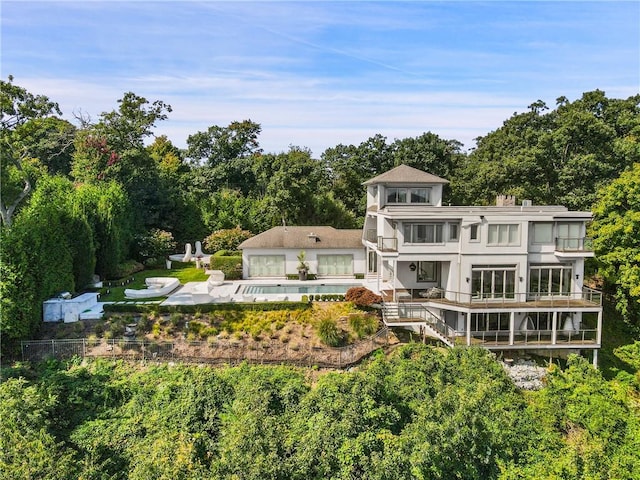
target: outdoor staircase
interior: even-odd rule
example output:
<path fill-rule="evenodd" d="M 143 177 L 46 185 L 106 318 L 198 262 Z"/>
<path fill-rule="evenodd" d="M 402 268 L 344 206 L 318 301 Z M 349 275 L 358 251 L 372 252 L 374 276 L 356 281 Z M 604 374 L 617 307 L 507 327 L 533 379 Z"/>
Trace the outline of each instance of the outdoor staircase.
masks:
<path fill-rule="evenodd" d="M 418 303 L 406 303 L 384 303 L 382 309 L 383 320 L 386 326 L 419 327 L 425 335 L 436 338 L 441 341 L 446 345 L 450 347 L 454 346 L 455 331 L 450 327 L 440 318 L 435 315 L 423 305 Z"/>

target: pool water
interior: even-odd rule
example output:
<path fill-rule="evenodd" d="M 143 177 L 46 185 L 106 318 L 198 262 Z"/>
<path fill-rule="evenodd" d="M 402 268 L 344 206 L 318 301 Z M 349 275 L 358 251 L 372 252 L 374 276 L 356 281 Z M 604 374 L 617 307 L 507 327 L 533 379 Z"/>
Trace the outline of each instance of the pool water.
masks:
<path fill-rule="evenodd" d="M 241 293 L 246 294 L 345 294 L 349 288 L 361 286 L 360 284 L 327 284 L 305 285 L 292 284 L 290 285 L 244 285 L 242 289 Z"/>

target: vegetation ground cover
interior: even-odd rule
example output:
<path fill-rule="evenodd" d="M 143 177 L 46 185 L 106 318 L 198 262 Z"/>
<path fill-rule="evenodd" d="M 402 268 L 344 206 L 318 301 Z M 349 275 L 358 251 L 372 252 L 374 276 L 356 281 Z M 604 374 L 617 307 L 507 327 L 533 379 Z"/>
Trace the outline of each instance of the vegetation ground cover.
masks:
<path fill-rule="evenodd" d="M 421 344 L 408 344 L 389 356 L 379 355 L 350 372 L 324 372 L 288 367 L 243 366 L 222 368 L 101 361 L 89 362 L 50 362 L 32 366 L 17 364 L 4 371 L 0 391 L 0 469 L 6 479 L 40 478 L 187 479 L 215 478 L 276 479 L 366 478 L 373 479 L 527 479 L 638 478 L 640 438 L 640 373 L 607 381 L 581 357 L 571 358 L 565 370 L 550 368 L 544 389 L 525 394 L 516 388 L 490 353 L 480 348 L 435 349 Z M 624 352 L 638 364 L 640 347 Z"/>

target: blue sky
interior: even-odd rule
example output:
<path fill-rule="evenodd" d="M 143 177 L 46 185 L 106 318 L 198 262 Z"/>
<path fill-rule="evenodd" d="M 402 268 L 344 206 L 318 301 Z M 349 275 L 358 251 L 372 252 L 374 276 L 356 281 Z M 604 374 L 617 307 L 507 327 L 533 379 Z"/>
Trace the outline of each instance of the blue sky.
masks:
<path fill-rule="evenodd" d="M 379 132 L 391 141 L 431 131 L 443 138 L 458 140 L 473 148 L 473 139 L 498 128 L 504 120 L 540 98 L 552 108 L 560 95 L 575 101 L 583 92 L 601 88 L 609 97 L 624 98 L 640 92 L 640 2 L 465 2 L 459 1 L 363 2 L 290 1 L 268 2 L 162 1 L 1 1 L 1 77 L 13 75 L 15 83 L 58 102 L 68 120 L 81 111 L 96 121 L 100 113 L 117 108 L 117 100 L 127 91 L 172 105 L 174 111 L 156 128 L 156 134 L 165 134 L 178 146 L 185 147 L 187 136 L 215 125 L 225 126 L 235 120 L 249 119 L 262 124 L 261 145 L 266 152 L 282 152 L 292 145 L 310 148 L 317 158 L 326 148 L 341 144 L 358 144 Z"/>

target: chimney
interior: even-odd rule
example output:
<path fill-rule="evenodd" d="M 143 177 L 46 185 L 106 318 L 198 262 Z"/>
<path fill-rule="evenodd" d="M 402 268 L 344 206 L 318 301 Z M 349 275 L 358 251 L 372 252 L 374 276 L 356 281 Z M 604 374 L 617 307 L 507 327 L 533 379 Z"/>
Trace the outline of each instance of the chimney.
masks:
<path fill-rule="evenodd" d="M 497 195 L 496 200 L 496 206 L 502 207 L 505 206 L 515 206 L 516 202 L 516 197 L 513 195 Z"/>

